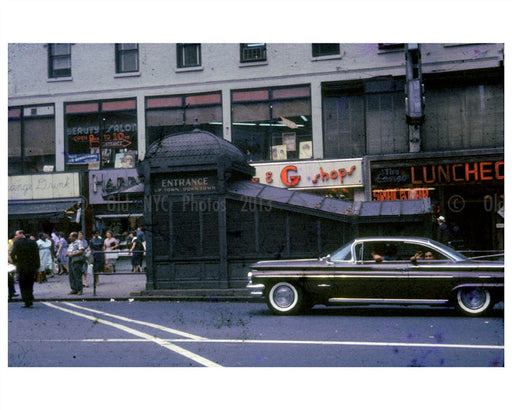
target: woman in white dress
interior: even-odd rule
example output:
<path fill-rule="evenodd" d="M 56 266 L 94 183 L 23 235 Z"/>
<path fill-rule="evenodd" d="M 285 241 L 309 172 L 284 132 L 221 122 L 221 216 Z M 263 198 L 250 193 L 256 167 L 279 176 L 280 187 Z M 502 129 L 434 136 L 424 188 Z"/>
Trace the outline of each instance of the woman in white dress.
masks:
<path fill-rule="evenodd" d="M 116 252 L 112 252 L 119 246 L 119 241 L 115 238 L 113 236 L 111 231 L 106 231 L 106 238 L 104 242 L 105 260 L 105 265 L 110 267 L 111 271 L 115 273 L 116 269 L 115 266 L 118 256 Z"/>
<path fill-rule="evenodd" d="M 50 277 L 54 277 L 52 270 L 53 261 L 51 251 L 52 243 L 46 233 L 39 233 L 39 239 L 37 240 L 37 244 L 39 249 L 40 263 L 41 261 L 40 272 L 40 282 L 47 282 L 47 275 L 50 275 Z"/>

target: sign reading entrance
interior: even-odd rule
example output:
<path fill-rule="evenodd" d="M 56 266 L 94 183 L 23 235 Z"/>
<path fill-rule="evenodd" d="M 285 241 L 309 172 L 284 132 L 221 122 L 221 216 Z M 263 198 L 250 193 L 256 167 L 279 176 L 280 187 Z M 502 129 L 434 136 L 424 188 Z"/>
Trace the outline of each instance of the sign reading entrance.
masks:
<path fill-rule="evenodd" d="M 203 175 L 193 174 L 181 175 L 171 174 L 173 175 L 161 176 L 153 182 L 152 187 L 153 194 L 186 194 L 215 193 L 218 191 L 216 175 Z"/>

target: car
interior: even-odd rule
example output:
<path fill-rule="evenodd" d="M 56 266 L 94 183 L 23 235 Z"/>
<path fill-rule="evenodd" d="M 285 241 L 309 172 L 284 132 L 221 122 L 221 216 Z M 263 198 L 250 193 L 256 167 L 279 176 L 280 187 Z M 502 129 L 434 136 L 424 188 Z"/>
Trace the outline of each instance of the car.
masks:
<path fill-rule="evenodd" d="M 409 305 L 454 306 L 462 313 L 469 316 L 483 315 L 504 299 L 504 261 L 473 260 L 445 245 L 428 238 L 406 237 L 373 237 L 354 239 L 330 255 L 315 259 L 261 261 L 251 266 L 248 276 L 249 282 L 247 286 L 254 297 L 265 298 L 267 305 L 274 314 L 283 315 L 303 313 L 315 305 L 365 305 L 382 304 Z"/>

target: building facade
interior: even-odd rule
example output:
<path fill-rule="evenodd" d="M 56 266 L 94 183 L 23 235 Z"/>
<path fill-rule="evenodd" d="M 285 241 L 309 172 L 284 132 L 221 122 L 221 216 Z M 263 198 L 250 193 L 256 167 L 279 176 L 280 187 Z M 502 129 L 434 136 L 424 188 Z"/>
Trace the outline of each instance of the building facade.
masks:
<path fill-rule="evenodd" d="M 435 218 L 441 214 L 452 224 L 452 240 L 464 241 L 463 247 L 477 249 L 498 249 L 503 247 L 504 161 L 504 44 L 264 44 L 9 44 L 9 124 L 8 147 L 9 179 L 9 230 L 23 225 L 30 230 L 67 227 L 69 221 L 90 232 L 93 228 L 110 229 L 121 236 L 142 222 L 140 205 L 126 200 L 104 201 L 105 194 L 140 183 L 134 164 L 145 158 L 147 147 L 165 136 L 200 128 L 235 144 L 256 169 L 255 181 L 355 201 L 381 201 L 429 198 L 433 205 L 432 236 L 437 236 Z M 68 174 L 73 181 L 78 180 L 79 192 L 58 195 L 48 190 L 35 199 L 20 198 L 18 190 L 25 186 L 35 191 L 34 178 L 45 180 Z M 59 203 L 49 211 L 36 214 L 26 211 L 28 204 Z"/>

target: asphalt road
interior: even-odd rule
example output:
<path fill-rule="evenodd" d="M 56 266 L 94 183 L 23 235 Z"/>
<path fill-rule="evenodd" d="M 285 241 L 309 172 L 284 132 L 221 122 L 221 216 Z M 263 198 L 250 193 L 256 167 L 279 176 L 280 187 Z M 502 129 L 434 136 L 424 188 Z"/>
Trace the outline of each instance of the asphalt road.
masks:
<path fill-rule="evenodd" d="M 271 315 L 265 305 L 258 303 L 154 302 L 36 302 L 32 309 L 21 308 L 21 304 L 8 304 L 8 366 L 13 367 L 332 367 L 504 367 L 504 329 L 503 310 L 494 310 L 488 317 L 474 318 L 461 317 L 453 309 L 415 308 L 315 308 L 309 315 L 282 317 Z"/>

